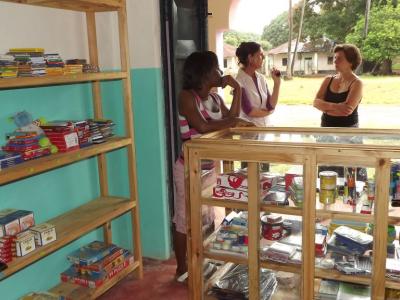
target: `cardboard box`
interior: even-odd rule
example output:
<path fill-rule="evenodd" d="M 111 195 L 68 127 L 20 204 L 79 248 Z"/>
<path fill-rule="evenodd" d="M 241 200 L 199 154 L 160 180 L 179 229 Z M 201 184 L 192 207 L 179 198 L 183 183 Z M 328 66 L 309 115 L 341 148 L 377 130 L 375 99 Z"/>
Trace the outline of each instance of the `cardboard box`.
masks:
<path fill-rule="evenodd" d="M 17 256 L 21 257 L 35 250 L 35 240 L 34 236 L 30 231 L 26 231 L 17 235 L 16 244 Z"/>
<path fill-rule="evenodd" d="M 52 242 L 56 240 L 56 233 L 55 226 L 51 224 L 47 223 L 44 223 L 37 225 L 30 228 L 30 232 L 34 235 L 36 245 L 41 246 L 43 246 Z"/>
<path fill-rule="evenodd" d="M 217 184 L 218 186 L 247 192 L 248 188 L 247 171 L 240 171 L 236 172 L 219 174 L 217 177 Z M 280 175 L 269 173 L 260 173 L 260 188 L 262 192 L 269 189 L 273 186 L 277 184 Z"/>

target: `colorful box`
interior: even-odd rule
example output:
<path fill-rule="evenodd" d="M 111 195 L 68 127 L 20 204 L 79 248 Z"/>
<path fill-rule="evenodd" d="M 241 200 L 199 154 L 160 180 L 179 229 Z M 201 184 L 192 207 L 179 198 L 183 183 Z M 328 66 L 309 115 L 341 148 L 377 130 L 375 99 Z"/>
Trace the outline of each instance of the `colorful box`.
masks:
<path fill-rule="evenodd" d="M 54 225 L 47 223 L 43 223 L 38 225 L 37 225 L 30 228 L 30 232 L 34 235 L 36 245 L 41 246 L 43 246 L 52 242 L 56 240 L 56 230 Z"/>

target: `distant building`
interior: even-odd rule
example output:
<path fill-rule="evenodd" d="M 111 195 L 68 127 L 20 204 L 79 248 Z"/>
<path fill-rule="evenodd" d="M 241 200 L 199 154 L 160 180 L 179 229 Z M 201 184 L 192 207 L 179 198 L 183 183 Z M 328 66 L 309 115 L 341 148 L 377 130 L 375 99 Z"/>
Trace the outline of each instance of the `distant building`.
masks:
<path fill-rule="evenodd" d="M 333 60 L 333 50 L 335 43 L 329 39 L 325 38 L 322 38 L 315 41 L 309 41 L 299 42 L 294 68 L 294 75 L 302 75 L 323 74 L 335 72 L 335 68 Z M 288 61 L 288 43 L 285 43 L 271 50 L 268 53 L 267 69 L 270 70 L 273 66 L 285 74 Z M 291 46 L 292 58 L 293 56 L 296 40 L 293 40 Z"/>
<path fill-rule="evenodd" d="M 223 63 L 224 73 L 228 74 L 233 75 L 237 74 L 239 67 L 237 62 L 236 53 L 236 47 L 228 44 L 224 43 L 223 52 L 223 56 L 224 58 Z"/>

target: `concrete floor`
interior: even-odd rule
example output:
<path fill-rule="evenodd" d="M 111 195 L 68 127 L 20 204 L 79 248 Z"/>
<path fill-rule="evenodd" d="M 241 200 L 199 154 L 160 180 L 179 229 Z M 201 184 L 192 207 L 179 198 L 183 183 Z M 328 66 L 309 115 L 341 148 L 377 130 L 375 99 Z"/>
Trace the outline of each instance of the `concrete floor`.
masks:
<path fill-rule="evenodd" d="M 101 300 L 126 300 L 130 299 L 141 300 L 156 300 L 160 299 L 165 300 L 184 300 L 188 299 L 188 289 L 186 284 L 175 282 L 175 275 L 176 263 L 175 259 L 164 261 L 153 260 L 144 258 L 144 276 L 142 280 L 136 280 L 132 275 L 128 276 L 98 299 Z"/>

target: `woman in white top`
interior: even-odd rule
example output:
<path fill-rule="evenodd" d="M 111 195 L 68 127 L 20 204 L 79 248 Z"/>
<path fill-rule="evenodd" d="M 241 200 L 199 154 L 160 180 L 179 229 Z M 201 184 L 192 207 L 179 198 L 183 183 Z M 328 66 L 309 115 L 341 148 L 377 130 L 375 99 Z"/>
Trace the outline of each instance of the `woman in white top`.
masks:
<path fill-rule="evenodd" d="M 279 71 L 273 68 L 271 73 L 274 84 L 272 95 L 269 90 L 264 76 L 256 71 L 261 68 L 265 57 L 261 45 L 255 42 L 242 42 L 235 52 L 241 67 L 238 72 L 236 79 L 242 86 L 242 93 L 241 112 L 240 116 L 249 120 L 259 127 L 264 127 L 271 125 L 268 116 L 273 113 L 278 100 L 280 86 L 281 80 Z"/>

